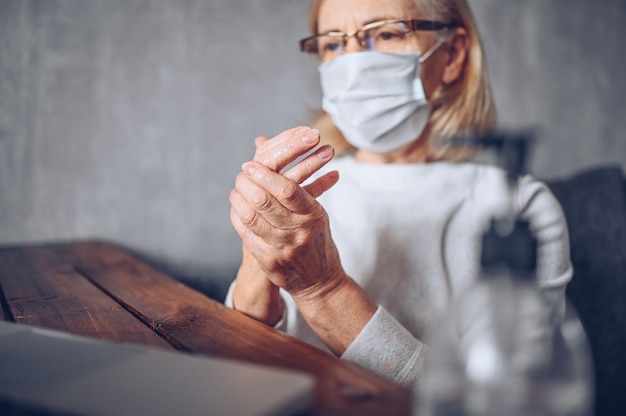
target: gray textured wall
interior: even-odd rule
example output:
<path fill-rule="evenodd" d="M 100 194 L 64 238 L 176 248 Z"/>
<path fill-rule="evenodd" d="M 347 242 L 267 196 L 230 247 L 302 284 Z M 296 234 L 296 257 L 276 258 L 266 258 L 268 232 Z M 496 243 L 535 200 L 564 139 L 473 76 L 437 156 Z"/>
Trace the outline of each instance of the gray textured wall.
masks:
<path fill-rule="evenodd" d="M 532 172 L 542 177 L 564 175 L 583 168 L 605 163 L 618 163 L 626 167 L 626 81 L 624 77 L 626 62 L 626 0 L 470 0 L 483 35 L 489 59 L 501 124 L 505 126 L 520 127 L 528 126 L 539 128 L 541 144 L 535 149 Z"/>
<path fill-rule="evenodd" d="M 0 0 L 0 244 L 97 237 L 116 241 L 149 257 L 171 272 L 188 277 L 230 277 L 240 255 L 239 242 L 228 221 L 228 193 L 241 163 L 252 155 L 255 135 L 270 135 L 307 121 L 309 111 L 317 106 L 320 98 L 315 63 L 297 52 L 297 39 L 307 34 L 306 1 L 270 0 L 205 1 L 199 0 Z M 485 40 L 502 124 L 509 127 L 541 127 L 542 143 L 536 150 L 531 169 L 541 177 L 561 176 L 591 165 L 616 162 L 624 165 L 626 160 L 624 83 L 626 2 L 622 0 L 471 0 Z"/>

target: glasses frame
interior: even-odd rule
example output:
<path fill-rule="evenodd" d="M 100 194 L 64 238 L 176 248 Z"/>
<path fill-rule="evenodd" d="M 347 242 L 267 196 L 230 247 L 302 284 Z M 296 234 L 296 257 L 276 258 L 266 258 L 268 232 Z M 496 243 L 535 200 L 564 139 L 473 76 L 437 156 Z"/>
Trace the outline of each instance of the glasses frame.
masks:
<path fill-rule="evenodd" d="M 400 23 L 404 23 L 408 29 L 406 33 L 418 31 L 445 31 L 461 26 L 456 23 L 443 23 L 434 21 L 410 19 L 394 19 L 390 20 L 386 20 L 369 23 L 355 31 L 347 33 L 338 31 L 330 31 L 309 36 L 299 41 L 301 52 L 307 53 L 315 55 L 319 55 L 319 50 L 307 50 L 306 45 L 312 40 L 325 36 L 329 36 L 341 38 L 342 42 L 342 47 L 345 48 L 347 41 L 350 37 L 355 37 L 359 45 L 363 48 L 368 48 L 365 43 L 366 39 L 359 36 L 360 33 L 374 28 L 388 24 Z"/>

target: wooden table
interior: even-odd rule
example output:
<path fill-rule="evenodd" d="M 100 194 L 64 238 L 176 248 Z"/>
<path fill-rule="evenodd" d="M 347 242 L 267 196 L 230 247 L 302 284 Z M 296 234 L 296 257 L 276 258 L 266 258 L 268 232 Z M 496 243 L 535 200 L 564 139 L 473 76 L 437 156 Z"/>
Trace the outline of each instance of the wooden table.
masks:
<path fill-rule="evenodd" d="M 0 319 L 112 341 L 137 343 L 159 348 L 239 360 L 301 371 L 311 374 L 316 380 L 314 415 L 410 415 L 410 392 L 353 365 L 234 311 L 152 268 L 111 244 L 97 241 L 32 246 L 0 247 Z"/>

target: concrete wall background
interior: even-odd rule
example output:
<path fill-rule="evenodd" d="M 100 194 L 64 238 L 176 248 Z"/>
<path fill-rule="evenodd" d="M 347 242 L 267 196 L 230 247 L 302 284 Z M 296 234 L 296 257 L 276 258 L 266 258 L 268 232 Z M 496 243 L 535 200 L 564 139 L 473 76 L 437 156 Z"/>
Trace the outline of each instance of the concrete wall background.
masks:
<path fill-rule="evenodd" d="M 317 107 L 320 99 L 315 62 L 299 54 L 296 41 L 307 34 L 306 1 L 270 0 L 205 1 L 201 0 L 0 0 L 0 244 L 100 237 L 121 244 L 181 278 L 211 283 L 231 279 L 240 255 L 239 241 L 228 220 L 228 194 L 242 162 L 251 157 L 255 135 L 273 135 L 284 129 L 306 123 L 311 110 Z M 621 0 L 470 0 L 485 40 L 502 126 L 540 128 L 542 142 L 535 150 L 531 171 L 541 177 L 562 176 L 589 166 L 608 163 L 626 164 L 626 84 L 623 78 L 626 56 L 625 2 Z"/>

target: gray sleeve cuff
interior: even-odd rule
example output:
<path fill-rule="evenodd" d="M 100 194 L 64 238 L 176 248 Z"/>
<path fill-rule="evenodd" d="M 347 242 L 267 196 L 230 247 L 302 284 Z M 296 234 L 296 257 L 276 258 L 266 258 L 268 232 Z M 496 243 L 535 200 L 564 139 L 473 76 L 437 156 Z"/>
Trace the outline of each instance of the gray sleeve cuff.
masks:
<path fill-rule="evenodd" d="M 380 305 L 370 320 L 345 351 L 341 358 L 359 365 L 402 386 L 408 387 L 412 386 L 417 382 L 422 369 L 427 349 L 426 345 L 417 339 Z"/>

